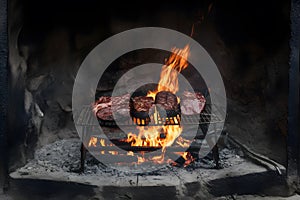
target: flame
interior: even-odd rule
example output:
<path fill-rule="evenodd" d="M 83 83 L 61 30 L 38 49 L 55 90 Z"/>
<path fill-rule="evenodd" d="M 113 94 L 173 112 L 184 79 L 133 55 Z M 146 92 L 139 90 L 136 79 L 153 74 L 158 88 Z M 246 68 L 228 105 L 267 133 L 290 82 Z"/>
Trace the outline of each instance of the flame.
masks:
<path fill-rule="evenodd" d="M 128 151 L 127 154 L 129 156 L 134 156 L 134 153 L 132 151 Z"/>
<path fill-rule="evenodd" d="M 181 156 L 186 160 L 188 160 L 188 152 L 184 152 L 184 154 L 183 152 Z"/>
<path fill-rule="evenodd" d="M 105 140 L 104 139 L 100 139 L 100 142 L 101 146 L 105 146 Z"/>
<path fill-rule="evenodd" d="M 190 163 L 194 161 L 194 159 L 191 154 L 190 152 L 175 152 L 175 154 L 179 155 L 185 160 L 184 164 L 184 168 L 185 167 L 190 164 Z"/>
<path fill-rule="evenodd" d="M 95 137 L 91 137 L 89 142 L 88 147 L 92 147 L 90 146 L 96 147 L 97 145 L 97 141 L 99 140 Z"/>
<path fill-rule="evenodd" d="M 171 125 L 167 126 L 148 126 L 150 127 L 144 126 L 136 126 L 139 131 L 138 135 L 137 135 L 133 133 L 128 133 L 127 136 L 126 142 L 131 143 L 131 146 L 141 146 L 160 147 L 164 150 L 167 147 L 171 146 L 177 138 L 181 133 L 182 131 L 182 127 L 178 125 Z"/>
<path fill-rule="evenodd" d="M 165 126 L 137 126 L 138 134 L 128 133 L 127 136 L 126 142 L 131 143 L 131 146 L 139 146 L 158 147 L 162 147 L 162 153 L 160 156 L 156 156 L 150 159 L 154 162 L 160 163 L 164 163 L 164 155 L 167 147 L 171 146 L 174 142 L 180 135 L 182 131 L 182 127 L 179 125 L 169 125 Z M 162 68 L 158 85 L 155 91 L 149 91 L 147 95 L 149 97 L 155 98 L 156 94 L 161 91 L 168 91 L 174 94 L 178 93 L 179 87 L 178 78 L 178 74 L 189 65 L 187 59 L 188 59 L 190 48 L 187 44 L 183 49 L 175 48 L 172 49 L 172 54 L 166 61 Z M 181 138 L 177 143 L 183 147 L 189 145 L 188 141 Z M 159 114 L 155 108 L 153 121 L 158 122 Z M 145 160 L 139 157 L 138 159 L 138 163 L 146 162 Z M 179 103 L 180 101 L 179 96 L 177 98 Z"/>
<path fill-rule="evenodd" d="M 155 96 L 158 92 L 163 91 L 168 91 L 173 93 L 174 94 L 178 92 L 179 88 L 178 79 L 178 75 L 183 69 L 187 68 L 188 64 L 187 60 L 189 55 L 190 49 L 189 45 L 187 45 L 182 49 L 176 48 L 172 48 L 172 53 L 170 57 L 166 60 L 165 65 L 163 65 L 160 76 L 160 78 L 157 89 L 154 91 L 149 91 L 147 95 L 147 96 L 155 98 Z"/>
<path fill-rule="evenodd" d="M 165 162 L 165 153 L 168 147 L 172 146 L 175 141 L 179 146 L 184 147 L 188 147 L 191 141 L 183 139 L 180 135 L 182 132 L 182 127 L 179 125 L 166 125 L 164 126 L 137 126 L 137 132 L 133 133 L 131 132 L 127 134 L 127 138 L 122 141 L 128 143 L 132 146 L 141 147 L 154 147 L 161 148 L 161 154 L 157 156 L 150 157 L 146 157 L 142 151 L 140 155 L 136 155 L 132 151 L 128 151 L 126 155 L 129 156 L 136 156 L 137 160 L 136 164 L 140 164 L 149 161 L 157 163 L 162 163 L 166 162 L 169 163 L 173 162 L 169 159 Z M 178 74 L 188 66 L 188 59 L 190 48 L 187 44 L 183 49 L 173 48 L 171 56 L 167 59 L 162 67 L 160 78 L 158 85 L 155 91 L 149 91 L 147 96 L 155 98 L 156 94 L 161 91 L 167 91 L 176 94 L 179 89 Z M 160 118 L 159 113 L 155 107 L 153 117 L 154 123 L 161 119 Z M 91 137 L 89 142 L 89 146 L 95 146 L 98 141 L 96 137 Z M 188 154 L 183 153 L 179 154 L 186 160 L 190 160 Z M 97 101 L 94 105 L 94 112 L 100 109 Z M 106 146 L 104 139 L 100 139 L 99 142 L 101 146 Z M 107 152 L 113 155 L 117 155 L 119 153 L 111 150 Z M 177 122 L 177 117 L 173 119 Z M 104 154 L 104 151 L 101 151 L 101 154 Z M 178 98 L 178 102 L 180 102 L 179 96 Z"/>
<path fill-rule="evenodd" d="M 118 151 L 108 151 L 108 153 L 110 153 L 112 155 L 118 155 Z"/>
<path fill-rule="evenodd" d="M 140 164 L 146 161 L 146 159 L 142 156 L 137 156 L 138 160 L 137 163 Z"/>
<path fill-rule="evenodd" d="M 172 50 L 172 54 L 166 62 L 166 63 L 162 68 L 160 79 L 158 85 L 157 91 L 168 91 L 173 93 L 176 94 L 179 88 L 178 79 L 178 73 L 179 73 L 188 66 L 188 62 L 187 61 L 189 53 L 189 45 L 188 45 L 183 49 L 173 48 Z"/>
<path fill-rule="evenodd" d="M 183 138 L 180 136 L 180 138 L 179 136 L 176 142 L 176 143 L 182 147 L 189 147 L 191 143 L 191 141 Z"/>
<path fill-rule="evenodd" d="M 165 153 L 164 151 L 161 155 L 152 157 L 151 159 L 153 162 L 161 164 L 164 163 L 164 157 Z"/>

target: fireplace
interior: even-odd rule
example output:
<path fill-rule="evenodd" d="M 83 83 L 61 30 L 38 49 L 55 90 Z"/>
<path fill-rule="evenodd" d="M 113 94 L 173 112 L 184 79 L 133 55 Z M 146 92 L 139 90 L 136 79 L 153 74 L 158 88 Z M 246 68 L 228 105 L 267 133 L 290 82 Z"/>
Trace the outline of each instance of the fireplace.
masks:
<path fill-rule="evenodd" d="M 289 82 L 290 58 L 294 51 L 290 49 L 290 26 L 291 2 L 271 1 L 262 2 L 254 1 L 243 3 L 236 1 L 194 1 L 187 3 L 176 1 L 171 4 L 167 2 L 150 2 L 124 5 L 116 2 L 110 2 L 108 7 L 94 1 L 80 1 L 70 2 L 28 0 L 24 2 L 13 0 L 8 3 L 8 43 L 9 53 L 7 69 L 9 73 L 9 103 L 4 107 L 8 110 L 7 121 L 7 131 L 2 135 L 6 142 L 0 144 L 0 179 L 6 180 L 0 184 L 4 188 L 4 194 L 17 199 L 44 199 L 51 193 L 49 198 L 108 199 L 124 198 L 139 199 L 150 193 L 158 199 L 188 197 L 192 199 L 226 197 L 233 195 L 290 195 L 297 191 L 298 163 L 296 124 L 291 128 L 288 122 L 291 107 L 289 87 L 295 82 Z M 78 82 L 77 78 L 81 68 L 89 59 L 91 53 L 107 40 L 132 31 L 135 35 L 133 45 L 143 40 L 145 48 L 133 48 L 117 56 L 106 67 L 95 65 L 91 76 Z M 213 63 L 224 84 L 226 95 L 222 95 L 222 87 L 213 87 L 217 79 L 206 80 L 207 76 L 198 72 L 196 59 L 209 56 L 208 63 Z M 126 37 L 118 40 L 119 48 L 113 48 L 115 44 L 102 51 L 103 55 L 109 52 L 121 52 L 121 48 L 131 43 Z M 171 34 L 176 33 L 192 40 L 175 46 L 180 40 Z M 151 39 L 159 40 L 160 49 L 147 43 Z M 82 87 L 79 93 L 74 92 L 76 85 L 89 85 L 92 89 Z M 213 100 L 219 95 L 226 101 L 225 106 Z M 138 34 L 145 28 L 148 37 L 143 39 Z M 109 60 L 108 56 L 99 57 L 98 63 Z M 201 53 L 195 51 L 197 44 L 202 47 Z M 98 69 L 104 70 L 101 76 L 96 76 Z M 125 116 L 118 116 L 123 109 L 127 112 Z M 169 105 L 174 109 L 165 109 Z M 95 78 L 97 83 L 92 83 Z"/>

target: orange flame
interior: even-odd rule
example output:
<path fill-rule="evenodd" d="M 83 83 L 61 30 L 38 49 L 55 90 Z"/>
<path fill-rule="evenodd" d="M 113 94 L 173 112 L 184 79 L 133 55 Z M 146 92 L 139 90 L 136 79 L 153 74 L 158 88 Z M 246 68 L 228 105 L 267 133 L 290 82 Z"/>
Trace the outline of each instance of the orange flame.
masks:
<path fill-rule="evenodd" d="M 175 152 L 175 154 L 179 155 L 185 160 L 184 164 L 184 168 L 185 167 L 190 164 L 190 163 L 194 161 L 194 159 L 191 154 L 190 152 Z"/>
<path fill-rule="evenodd" d="M 118 155 L 118 151 L 108 151 L 108 153 L 110 153 L 112 155 Z"/>
<path fill-rule="evenodd" d="M 105 140 L 104 139 L 100 139 L 100 142 L 101 146 L 105 146 Z"/>
<path fill-rule="evenodd" d="M 183 49 L 172 48 L 172 54 L 166 62 L 166 63 L 162 68 L 160 79 L 158 86 L 157 91 L 167 91 L 171 92 L 175 94 L 178 90 L 179 89 L 178 80 L 178 73 L 179 73 L 188 66 L 188 62 L 187 61 L 189 53 L 189 45 L 188 45 Z"/>
<path fill-rule="evenodd" d="M 150 127 L 138 126 L 137 128 L 139 131 L 138 135 L 128 132 L 126 142 L 131 143 L 131 146 L 141 146 L 162 147 L 162 155 L 154 157 L 151 160 L 158 163 L 162 163 L 164 160 L 164 154 L 167 147 L 171 146 L 174 142 L 180 135 L 182 131 L 182 127 L 178 125 L 169 125 L 165 126 L 148 126 Z M 161 91 L 168 91 L 175 94 L 179 91 L 178 74 L 189 65 L 187 59 L 188 59 L 190 48 L 187 44 L 183 49 L 173 48 L 171 56 L 167 59 L 161 70 L 160 79 L 156 90 L 148 92 L 147 96 L 155 98 L 156 94 Z M 181 139 L 180 144 L 185 147 L 188 142 Z M 140 157 L 138 163 L 145 162 Z M 155 110 L 154 117 L 158 115 L 157 110 Z M 180 100 L 177 96 L 179 103 Z"/>
<path fill-rule="evenodd" d="M 182 132 L 182 127 L 179 125 L 166 125 L 164 126 L 137 126 L 138 132 L 137 134 L 133 133 L 128 133 L 127 138 L 122 141 L 129 142 L 131 146 L 148 147 L 158 147 L 162 149 L 161 155 L 149 158 L 145 158 L 144 153 L 140 156 L 136 155 L 131 151 L 127 152 L 127 156 L 137 156 L 137 165 L 147 161 L 151 161 L 157 163 L 162 163 L 166 162 L 171 163 L 170 159 L 165 162 L 165 156 L 166 148 L 171 146 L 175 142 L 182 147 L 187 147 L 190 145 L 190 141 L 179 137 Z M 147 95 L 155 98 L 156 94 L 161 91 L 167 91 L 175 94 L 179 91 L 178 74 L 189 65 L 187 59 L 188 59 L 190 48 L 187 44 L 183 49 L 173 48 L 171 56 L 167 59 L 162 67 L 160 78 L 158 85 L 155 91 L 149 91 Z M 96 137 L 91 137 L 89 142 L 89 146 L 95 146 L 98 141 Z M 153 121 L 157 121 L 159 117 L 159 114 L 155 108 Z M 183 153 L 178 155 L 185 157 L 185 160 L 189 160 L 188 154 Z M 106 146 L 104 139 L 100 139 L 99 142 L 101 146 Z M 117 155 L 119 153 L 112 151 L 107 152 L 113 155 Z M 98 111 L 97 103 L 94 106 L 94 112 Z M 178 98 L 178 102 L 180 102 L 179 96 Z M 101 154 L 105 152 L 102 150 Z"/>
<path fill-rule="evenodd" d="M 128 151 L 127 154 L 129 156 L 134 156 L 134 153 L 132 151 Z"/>
<path fill-rule="evenodd" d="M 136 128 L 140 131 L 138 135 L 132 133 L 128 133 L 127 136 L 126 142 L 132 143 L 131 144 L 131 146 L 145 146 L 158 147 L 162 147 L 163 150 L 167 147 L 172 145 L 177 138 L 181 133 L 183 128 L 178 125 L 171 125 L 169 126 L 162 126 L 164 127 L 156 126 L 148 126 L 150 127 L 139 126 Z"/>
<path fill-rule="evenodd" d="M 96 147 L 97 145 L 97 141 L 99 140 L 95 137 L 91 137 L 89 142 L 88 147 L 92 147 L 90 146 Z"/>
<path fill-rule="evenodd" d="M 163 65 L 160 76 L 160 79 L 156 91 L 149 91 L 147 95 L 148 96 L 155 98 L 155 96 L 158 92 L 163 91 L 168 91 L 173 93 L 173 94 L 177 93 L 179 89 L 178 78 L 178 74 L 189 65 L 187 60 L 189 55 L 190 49 L 189 45 L 186 45 L 183 49 L 175 48 L 172 49 L 172 53 L 170 57 L 166 60 L 165 65 Z"/>

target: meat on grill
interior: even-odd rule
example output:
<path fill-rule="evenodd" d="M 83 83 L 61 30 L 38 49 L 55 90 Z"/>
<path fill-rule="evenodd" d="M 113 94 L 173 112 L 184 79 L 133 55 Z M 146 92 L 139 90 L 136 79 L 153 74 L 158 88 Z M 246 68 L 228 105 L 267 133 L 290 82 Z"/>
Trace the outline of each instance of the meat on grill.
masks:
<path fill-rule="evenodd" d="M 192 92 L 185 91 L 181 97 L 180 107 L 181 109 L 181 114 L 187 115 L 191 115 L 200 114 L 204 108 L 206 101 L 205 97 L 199 92 L 194 93 Z"/>
<path fill-rule="evenodd" d="M 166 110 L 177 110 L 178 106 L 177 96 L 172 93 L 167 91 L 162 91 L 157 93 L 155 99 L 155 103 L 160 105 Z"/>
<path fill-rule="evenodd" d="M 150 108 L 152 107 L 154 103 L 154 99 L 151 97 L 141 96 L 137 96 L 139 97 L 135 97 L 132 99 L 133 103 L 133 107 L 134 111 L 139 112 L 149 112 Z"/>
<path fill-rule="evenodd" d="M 94 108 L 93 109 L 97 116 L 99 118 L 103 120 L 114 120 L 113 114 L 114 112 L 115 117 L 120 120 L 122 119 L 126 119 L 126 117 L 129 117 L 129 102 L 130 94 L 126 94 L 126 95 L 110 97 L 111 96 L 104 96 L 100 97 L 98 101 L 94 104 Z"/>
<path fill-rule="evenodd" d="M 113 116 L 111 107 L 105 107 L 103 108 L 102 108 L 96 112 L 97 117 L 102 120 L 111 121 L 113 120 Z"/>

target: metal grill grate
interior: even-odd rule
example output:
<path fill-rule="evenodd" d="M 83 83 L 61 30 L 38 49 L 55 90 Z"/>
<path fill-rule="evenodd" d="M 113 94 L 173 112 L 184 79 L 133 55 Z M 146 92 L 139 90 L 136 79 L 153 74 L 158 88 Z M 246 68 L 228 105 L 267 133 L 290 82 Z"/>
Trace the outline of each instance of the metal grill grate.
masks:
<path fill-rule="evenodd" d="M 220 116 L 221 110 L 215 106 L 217 113 L 212 113 L 211 109 L 213 105 L 206 105 L 204 109 L 200 115 L 178 115 L 174 117 L 165 117 L 167 118 L 156 117 L 157 120 L 154 120 L 155 116 L 150 116 L 150 119 L 146 120 L 146 119 L 131 118 L 118 124 L 124 126 L 133 126 L 137 125 L 144 126 L 146 125 L 151 126 L 176 125 L 191 125 L 215 123 L 219 123 L 224 121 Z M 99 124 L 95 123 L 95 120 L 92 119 L 93 115 L 91 113 L 93 112 L 90 106 L 84 106 L 82 110 L 74 113 L 76 124 L 80 126 L 97 126 L 100 124 L 101 126 L 116 127 L 117 125 L 115 121 L 105 121 L 99 120 Z"/>

